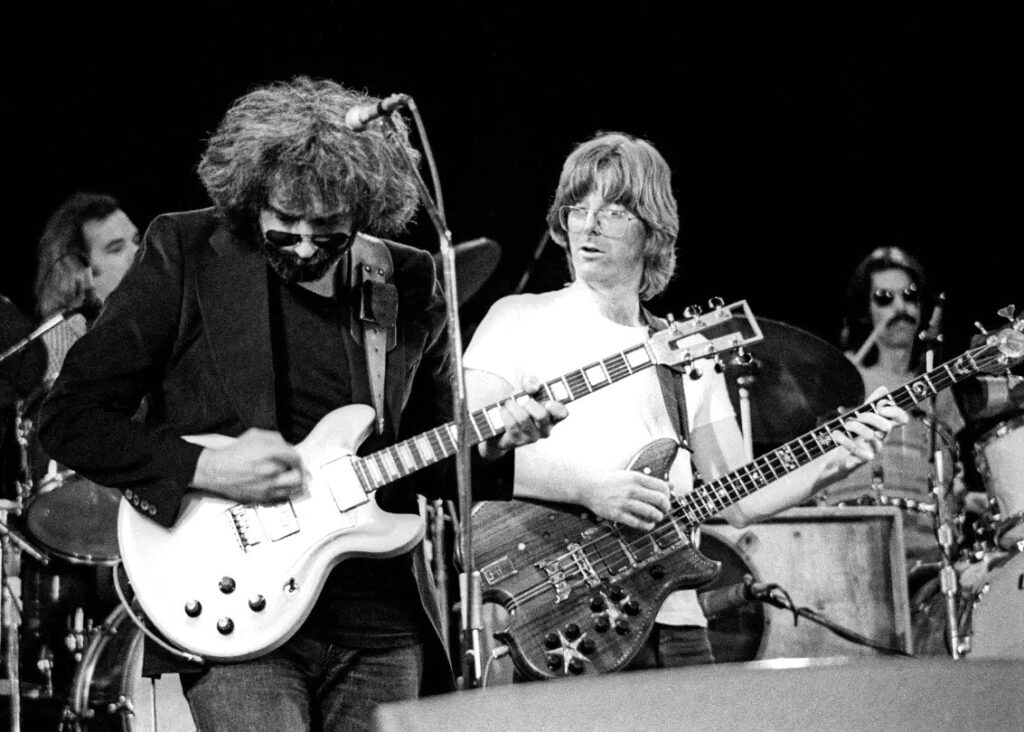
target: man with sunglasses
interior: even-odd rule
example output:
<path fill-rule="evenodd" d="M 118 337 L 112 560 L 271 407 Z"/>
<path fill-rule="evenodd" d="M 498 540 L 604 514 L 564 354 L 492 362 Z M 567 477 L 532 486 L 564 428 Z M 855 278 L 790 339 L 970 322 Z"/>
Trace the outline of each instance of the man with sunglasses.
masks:
<path fill-rule="evenodd" d="M 956 435 L 966 426 L 950 389 L 938 393 L 933 414 L 931 399 L 919 403 L 911 413 L 911 421 L 893 430 L 876 459 L 831 488 L 820 498 L 826 504 L 894 501 L 904 507 L 904 538 L 911 593 L 937 570 L 940 550 L 934 534 L 934 519 L 928 510 L 935 507 L 928 480 L 933 477 L 931 431 L 934 424 L 937 446 L 945 456 L 943 484 L 952 489 L 951 510 L 959 511 L 965 491 L 961 464 L 956 457 Z M 857 265 L 847 286 L 847 307 L 840 343 L 863 377 L 866 391 L 881 387 L 895 390 L 925 370 L 926 339 L 922 337 L 932 319 L 934 304 L 929 295 L 927 274 L 919 261 L 899 246 L 878 246 Z"/>
<path fill-rule="evenodd" d="M 214 208 L 162 215 L 151 223 L 135 265 L 93 328 L 72 350 L 42 414 L 42 439 L 51 454 L 96 482 L 121 488 L 134 508 L 166 527 L 173 527 L 186 492 L 198 489 L 247 504 L 279 501 L 298 494 L 315 465 L 305 465 L 295 448 L 329 411 L 351 404 L 375 404 L 378 420 L 359 452 L 366 454 L 450 421 L 452 415 L 445 305 L 429 253 L 371 236 L 401 233 L 418 203 L 414 177 L 399 146 L 417 160 L 402 120 L 396 118 L 394 133 L 379 123 L 357 133 L 344 124 L 347 110 L 379 101 L 332 82 L 301 78 L 256 89 L 235 102 L 208 143 L 198 170 Z M 256 659 L 186 668 L 148 643 L 143 673 L 178 671 L 199 729 L 237 730 L 366 729 L 376 704 L 454 688 L 454 679 L 440 630 L 442 621 L 421 545 L 395 557 L 346 558 L 330 574 L 308 619 L 281 647 Z M 499 410 L 506 431 L 474 449 L 474 457 L 509 470 L 510 449 L 542 437 L 565 412 L 561 405 L 524 399 Z M 391 513 L 417 513 L 417 492 L 432 498 L 455 498 L 448 460 L 378 489 L 374 500 Z M 202 448 L 179 436 L 217 432 L 238 438 L 222 449 Z M 500 474 L 482 484 L 480 498 L 507 498 L 511 485 Z M 144 425 L 131 419 L 143 397 L 150 405 Z"/>
<path fill-rule="evenodd" d="M 470 405 L 483 405 L 505 397 L 529 383 L 530 375 L 550 379 L 644 342 L 651 330 L 665 328 L 642 304 L 664 290 L 675 271 L 679 218 L 667 162 L 648 141 L 619 133 L 607 133 L 580 144 L 565 161 L 547 220 L 550 236 L 566 250 L 573 282 L 560 291 L 507 297 L 495 303 L 474 334 L 464 359 Z M 599 517 L 636 529 L 651 530 L 670 511 L 669 490 L 683 495 L 692 487 L 691 458 L 705 480 L 718 478 L 746 463 L 740 430 L 733 414 L 724 376 L 709 368 L 698 380 L 666 374 L 662 368 L 644 370 L 570 403 L 570 416 L 556 427 L 549 438 L 517 451 L 514 494 L 580 505 Z M 813 493 L 873 457 L 888 429 L 907 418 L 901 409 L 888 405 L 847 425 L 855 439 L 835 432 L 837 449 L 720 512 L 731 523 L 742 526 L 802 502 Z M 673 592 L 662 605 L 654 630 L 631 667 L 679 666 L 713 661 L 706 620 L 693 590 Z M 667 481 L 627 467 L 632 457 L 653 440 L 670 437 L 680 445 Z M 671 408 L 665 392 L 676 394 Z"/>

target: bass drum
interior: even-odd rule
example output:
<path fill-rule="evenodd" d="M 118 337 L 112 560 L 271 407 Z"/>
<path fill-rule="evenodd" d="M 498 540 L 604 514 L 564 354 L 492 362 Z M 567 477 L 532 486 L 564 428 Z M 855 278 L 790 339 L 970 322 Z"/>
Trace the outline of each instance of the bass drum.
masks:
<path fill-rule="evenodd" d="M 159 732 L 192 732 L 196 729 L 177 674 L 165 674 L 156 680 L 141 676 L 143 643 L 143 634 L 120 604 L 107 618 L 104 624 L 88 644 L 73 683 L 69 702 L 76 731 L 109 730 Z"/>
<path fill-rule="evenodd" d="M 983 590 L 973 597 L 973 609 L 970 598 L 960 600 L 958 632 L 971 634 L 971 648 L 966 658 L 995 658 L 1024 660 L 1024 624 L 1021 619 L 1024 608 L 1024 553 L 1016 553 L 1003 564 L 990 568 L 988 581 Z M 951 656 L 947 625 L 946 601 L 941 591 L 940 581 L 937 577 L 924 584 L 913 599 L 912 613 L 914 656 Z"/>
<path fill-rule="evenodd" d="M 1024 415 L 1002 422 L 984 434 L 975 444 L 975 461 L 989 497 L 996 499 L 1002 519 L 1001 523 L 995 527 L 996 540 L 1003 549 L 1011 549 L 1019 542 L 1024 541 Z"/>
<path fill-rule="evenodd" d="M 753 661 L 758 658 L 766 628 L 766 619 L 763 605 L 758 602 L 748 602 L 718 613 L 708 619 L 708 635 L 716 663 Z M 729 587 L 743 582 L 744 575 L 757 576 L 757 572 L 746 561 L 729 543 L 705 530 L 701 531 L 699 549 L 708 558 L 721 562 L 722 566 L 720 574 L 713 582 L 699 590 L 699 595 L 715 590 Z"/>

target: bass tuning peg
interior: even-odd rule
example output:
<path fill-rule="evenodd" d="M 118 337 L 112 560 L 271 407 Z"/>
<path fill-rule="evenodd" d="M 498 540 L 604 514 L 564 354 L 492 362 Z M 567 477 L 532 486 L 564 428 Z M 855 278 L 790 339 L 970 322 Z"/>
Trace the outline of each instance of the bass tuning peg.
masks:
<path fill-rule="evenodd" d="M 693 304 L 686 307 L 683 312 L 684 316 L 688 318 L 693 318 L 701 315 L 703 311 L 699 305 Z"/>
<path fill-rule="evenodd" d="M 723 298 L 715 296 L 709 299 L 708 304 L 709 309 L 714 310 L 720 309 L 724 306 L 725 302 Z"/>

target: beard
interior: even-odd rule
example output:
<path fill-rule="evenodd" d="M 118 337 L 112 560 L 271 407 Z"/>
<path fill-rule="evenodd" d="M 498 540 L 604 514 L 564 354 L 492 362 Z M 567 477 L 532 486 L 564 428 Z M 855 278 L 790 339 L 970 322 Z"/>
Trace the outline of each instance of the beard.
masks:
<path fill-rule="evenodd" d="M 333 264 L 339 260 L 344 252 L 331 253 L 318 248 L 311 257 L 304 259 L 269 244 L 264 236 L 259 236 L 260 248 L 269 265 L 278 277 L 287 284 L 316 281 L 325 275 L 330 269 Z"/>

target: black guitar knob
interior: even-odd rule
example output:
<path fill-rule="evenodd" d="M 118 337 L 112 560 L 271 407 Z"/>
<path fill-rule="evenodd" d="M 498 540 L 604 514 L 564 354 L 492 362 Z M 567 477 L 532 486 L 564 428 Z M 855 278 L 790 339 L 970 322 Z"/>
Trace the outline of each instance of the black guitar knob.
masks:
<path fill-rule="evenodd" d="M 628 620 L 622 619 L 621 618 L 615 621 L 615 631 L 620 635 L 625 635 L 629 634 L 631 630 L 631 626 Z"/>
<path fill-rule="evenodd" d="M 607 632 L 610 628 L 610 621 L 607 615 L 601 615 L 595 620 L 594 627 L 595 631 L 599 633 L 603 633 Z"/>
<path fill-rule="evenodd" d="M 217 622 L 216 627 L 219 633 L 223 635 L 228 635 L 232 633 L 234 629 L 234 625 L 233 620 L 229 617 L 219 618 Z"/>
<path fill-rule="evenodd" d="M 225 576 L 219 582 L 219 588 L 222 593 L 229 594 L 233 592 L 236 588 L 236 583 L 233 578 Z"/>
<path fill-rule="evenodd" d="M 190 617 L 194 618 L 199 616 L 202 611 L 202 605 L 198 600 L 192 599 L 185 604 L 184 611 Z"/>
<path fill-rule="evenodd" d="M 621 587 L 617 585 L 611 585 L 608 592 L 609 596 L 612 600 L 617 602 L 623 598 L 625 594 Z"/>
<path fill-rule="evenodd" d="M 573 674 L 578 675 L 584 672 L 584 665 L 582 661 L 578 658 L 574 658 L 569 661 L 568 670 Z"/>
<path fill-rule="evenodd" d="M 649 573 L 652 578 L 656 580 L 662 579 L 666 576 L 666 572 L 663 566 L 659 565 L 654 565 L 649 568 Z"/>
<path fill-rule="evenodd" d="M 545 636 L 544 640 L 544 644 L 547 649 L 552 650 L 556 649 L 561 647 L 561 640 L 559 636 L 555 633 L 550 633 Z"/>
<path fill-rule="evenodd" d="M 566 625 L 564 631 L 564 635 L 570 640 L 574 640 L 579 637 L 581 633 L 581 629 L 576 623 L 570 623 Z"/>
<path fill-rule="evenodd" d="M 622 609 L 627 615 L 634 616 L 640 613 L 640 608 L 639 603 L 635 600 L 631 599 L 626 602 L 622 605 Z"/>
<path fill-rule="evenodd" d="M 259 612 L 265 609 L 266 605 L 266 599 L 261 595 L 257 595 L 249 599 L 248 604 L 251 610 L 255 612 Z"/>
<path fill-rule="evenodd" d="M 556 655 L 552 654 L 547 656 L 546 663 L 547 667 L 552 671 L 556 671 L 562 668 L 563 659 L 560 655 Z"/>
<path fill-rule="evenodd" d="M 597 644 L 592 638 L 584 638 L 580 643 L 578 647 L 579 651 L 585 655 L 590 655 L 596 650 Z"/>
<path fill-rule="evenodd" d="M 591 610 L 595 612 L 599 612 L 605 609 L 606 605 L 605 599 L 602 595 L 598 594 L 592 596 L 590 600 L 589 606 Z"/>

